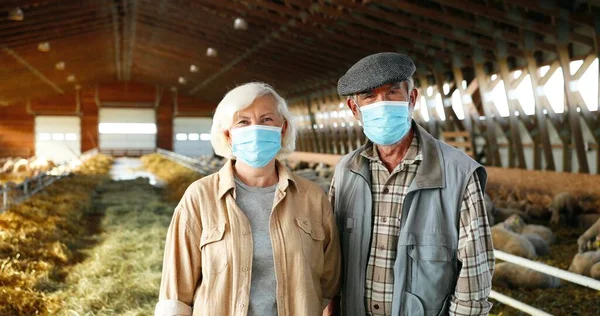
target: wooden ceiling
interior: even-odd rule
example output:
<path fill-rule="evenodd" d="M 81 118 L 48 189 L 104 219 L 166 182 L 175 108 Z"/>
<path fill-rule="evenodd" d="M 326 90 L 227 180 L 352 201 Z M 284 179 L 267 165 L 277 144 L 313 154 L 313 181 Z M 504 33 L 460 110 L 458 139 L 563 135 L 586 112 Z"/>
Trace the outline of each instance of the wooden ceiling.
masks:
<path fill-rule="evenodd" d="M 524 67 L 525 49 L 535 50 L 540 63 L 556 59 L 557 43 L 568 43 L 572 57 L 580 57 L 594 52 L 600 38 L 600 1 L 554 0 L 395 0 L 373 1 L 331 0 L 312 1 L 294 0 L 269 1 L 265 0 L 85 0 L 78 1 L 41 0 L 0 0 L 0 106 L 14 101 L 72 92 L 76 85 L 91 86 L 101 83 L 132 82 L 178 88 L 179 93 L 215 103 L 236 84 L 257 80 L 268 82 L 288 96 L 333 86 L 341 74 L 356 61 L 372 52 L 393 51 L 406 53 L 415 60 L 420 74 L 427 75 L 434 69 L 450 75 L 459 58 L 468 80 L 474 60 L 486 59 L 489 71 L 493 71 L 498 57 L 506 52 L 512 68 Z M 249 22 L 247 31 L 233 29 L 233 22 L 238 16 Z M 24 21 L 9 20 L 9 12 L 18 7 L 24 12 Z M 51 50 L 45 53 L 38 50 L 38 43 L 50 42 Z M 210 46 L 218 51 L 218 57 L 207 57 L 206 51 Z M 66 64 L 65 70 L 56 70 L 55 64 L 62 61 Z M 198 72 L 190 73 L 190 64 L 198 66 Z M 186 84 L 178 83 L 178 77 L 185 77 Z M 67 77 L 72 74 L 77 79 L 69 83 Z"/>

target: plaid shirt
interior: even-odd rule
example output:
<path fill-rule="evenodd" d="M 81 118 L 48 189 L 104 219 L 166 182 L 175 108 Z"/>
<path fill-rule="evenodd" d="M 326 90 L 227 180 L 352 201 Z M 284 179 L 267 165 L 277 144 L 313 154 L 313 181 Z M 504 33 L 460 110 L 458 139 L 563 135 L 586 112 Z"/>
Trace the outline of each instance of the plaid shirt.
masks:
<path fill-rule="evenodd" d="M 367 146 L 361 154 L 369 160 L 372 179 L 373 219 L 371 246 L 366 272 L 365 289 L 365 306 L 368 315 L 391 315 L 394 279 L 393 267 L 396 256 L 397 243 L 400 229 L 402 205 L 410 184 L 414 178 L 422 158 L 418 138 L 414 136 L 410 147 L 401 163 L 390 173 L 380 160 L 374 146 Z M 491 277 L 494 267 L 494 259 L 491 232 L 485 211 L 482 189 L 476 172 L 469 180 L 461 205 L 458 249 L 457 258 L 462 264 L 449 311 L 451 315 L 486 315 L 492 305 L 487 300 L 491 287 Z M 335 183 L 331 183 L 330 200 L 333 201 L 335 196 Z"/>

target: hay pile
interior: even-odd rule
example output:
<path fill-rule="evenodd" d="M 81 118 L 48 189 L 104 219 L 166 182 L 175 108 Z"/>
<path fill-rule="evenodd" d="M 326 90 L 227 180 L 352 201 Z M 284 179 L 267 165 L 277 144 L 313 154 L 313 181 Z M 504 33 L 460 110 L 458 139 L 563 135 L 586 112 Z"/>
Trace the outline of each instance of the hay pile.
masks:
<path fill-rule="evenodd" d="M 167 183 L 168 190 L 166 190 L 168 200 L 177 201 L 183 196 L 188 186 L 195 181 L 203 177 L 204 175 L 198 173 L 166 158 L 159 154 L 155 153 L 153 154 L 145 155 L 141 157 L 141 160 L 145 169 L 158 177 Z"/>
<path fill-rule="evenodd" d="M 94 209 L 103 216 L 100 229 L 102 233 L 97 236 L 97 245 L 84 251 L 88 258 L 73 268 L 66 280 L 67 288 L 55 295 L 65 302 L 58 315 L 151 315 L 158 298 L 165 238 L 175 204 L 162 202 L 160 192 L 143 179 L 105 183 L 97 189 L 101 193 L 94 201 Z"/>
<path fill-rule="evenodd" d="M 91 175 L 104 175 L 108 174 L 110 170 L 113 163 L 113 158 L 110 156 L 102 154 L 97 154 L 82 163 L 75 171 L 76 174 Z"/>
<path fill-rule="evenodd" d="M 85 214 L 91 203 L 91 194 L 96 186 L 107 179 L 104 175 L 76 175 L 56 182 L 24 202 L 13 206 L 0 215 L 0 315 L 54 315 L 60 302 L 49 293 L 58 289 L 65 274 L 65 269 L 76 259 L 70 248 L 86 233 L 83 223 Z M 92 158 L 87 162 L 89 167 L 95 166 L 96 159 Z M 93 170 L 105 170 L 100 167 Z"/>

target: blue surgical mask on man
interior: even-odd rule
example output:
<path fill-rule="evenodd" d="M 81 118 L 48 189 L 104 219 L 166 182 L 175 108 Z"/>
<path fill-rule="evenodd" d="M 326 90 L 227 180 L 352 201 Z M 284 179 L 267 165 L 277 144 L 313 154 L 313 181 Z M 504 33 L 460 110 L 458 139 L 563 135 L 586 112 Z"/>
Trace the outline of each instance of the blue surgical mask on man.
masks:
<path fill-rule="evenodd" d="M 282 139 L 281 134 L 282 128 L 278 127 L 259 125 L 253 125 L 245 127 L 231 129 L 232 151 L 234 156 L 239 160 L 255 168 L 260 168 L 266 166 L 280 152 Z"/>
<path fill-rule="evenodd" d="M 391 145 L 400 141 L 409 132 L 411 125 L 411 115 L 408 101 L 380 101 L 359 108 L 362 118 L 363 129 L 366 136 L 374 143 L 380 145 Z"/>

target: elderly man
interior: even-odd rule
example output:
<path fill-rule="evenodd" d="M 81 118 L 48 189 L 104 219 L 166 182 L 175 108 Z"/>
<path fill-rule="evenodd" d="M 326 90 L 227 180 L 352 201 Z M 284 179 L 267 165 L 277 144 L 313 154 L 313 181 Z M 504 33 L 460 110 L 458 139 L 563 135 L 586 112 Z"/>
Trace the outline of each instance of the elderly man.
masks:
<path fill-rule="evenodd" d="M 484 194 L 487 177 L 485 169 L 462 152 L 435 139 L 411 119 L 419 91 L 414 88 L 412 76 L 417 68 L 408 56 L 395 53 L 378 53 L 364 58 L 351 67 L 338 83 L 338 94 L 347 97 L 347 104 L 356 119 L 362 122 L 363 130 L 369 141 L 353 152 L 343 157 L 336 169 L 330 192 L 330 199 L 334 209 L 342 243 L 343 265 L 343 281 L 340 306 L 332 302 L 328 309 L 331 314 L 340 307 L 343 315 L 486 315 L 492 306 L 487 300 L 490 292 L 494 261 L 491 233 L 484 205 Z"/>

